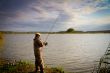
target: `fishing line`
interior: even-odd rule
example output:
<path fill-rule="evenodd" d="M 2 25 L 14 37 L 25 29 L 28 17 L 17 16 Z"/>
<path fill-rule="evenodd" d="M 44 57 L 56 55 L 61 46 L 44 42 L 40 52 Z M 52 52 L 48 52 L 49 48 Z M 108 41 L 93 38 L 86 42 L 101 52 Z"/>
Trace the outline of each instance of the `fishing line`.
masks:
<path fill-rule="evenodd" d="M 54 27 L 58 20 L 59 20 L 60 14 L 59 14 L 55 20 L 53 24 L 48 32 L 46 39 L 45 37 L 45 42 L 46 42 L 48 38 Z"/>

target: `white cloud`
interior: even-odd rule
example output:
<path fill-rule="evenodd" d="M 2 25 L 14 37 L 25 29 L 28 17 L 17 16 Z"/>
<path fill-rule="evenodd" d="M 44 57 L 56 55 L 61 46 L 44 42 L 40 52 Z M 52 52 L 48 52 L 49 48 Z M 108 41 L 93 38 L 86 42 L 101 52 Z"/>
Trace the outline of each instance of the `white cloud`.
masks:
<path fill-rule="evenodd" d="M 36 21 L 44 21 L 48 20 L 46 21 L 50 20 L 50 22 L 53 18 L 53 20 L 56 19 L 59 13 L 64 13 L 64 14 L 69 16 L 69 20 L 68 18 L 65 22 L 70 22 L 68 23 L 75 21 L 78 25 L 78 21 L 80 20 L 79 24 L 81 23 L 85 23 L 85 18 L 81 16 L 83 16 L 89 14 L 90 14 L 97 11 L 98 10 L 102 9 L 102 8 L 104 9 L 105 7 L 97 7 L 97 4 L 101 2 L 100 0 L 94 0 L 96 1 L 92 0 L 41 0 L 41 1 L 39 0 L 39 5 L 37 2 L 35 3 L 30 4 L 27 12 L 23 11 L 25 12 L 22 11 L 20 14 L 21 19 L 28 20 L 28 19 L 33 20 L 34 17 Z M 32 10 L 33 9 L 35 10 Z"/>
<path fill-rule="evenodd" d="M 101 0 L 37 0 L 40 2 L 35 2 L 30 4 L 28 7 L 23 10 L 17 11 L 18 15 L 15 19 L 12 19 L 12 22 L 22 22 L 26 23 L 27 22 L 33 23 L 46 22 L 46 20 L 49 24 L 52 20 L 53 21 L 60 15 L 58 14 L 63 14 L 63 16 L 59 17 L 62 19 L 58 19 L 61 21 L 58 21 L 57 26 L 58 24 L 59 28 L 60 28 L 64 27 L 62 28 L 76 27 L 85 25 L 89 25 L 93 24 L 97 25 L 106 24 L 110 24 L 110 16 L 106 17 L 102 17 L 98 19 L 96 18 L 92 18 L 88 16 L 97 11 L 100 10 L 108 8 L 108 5 L 104 6 L 100 6 L 100 3 L 105 2 Z M 68 18 L 65 18 L 66 17 Z"/>
<path fill-rule="evenodd" d="M 89 22 L 87 23 L 99 25 L 106 24 L 110 24 L 110 16 L 106 16 L 106 17 L 98 19 L 90 19 L 92 20 Z"/>

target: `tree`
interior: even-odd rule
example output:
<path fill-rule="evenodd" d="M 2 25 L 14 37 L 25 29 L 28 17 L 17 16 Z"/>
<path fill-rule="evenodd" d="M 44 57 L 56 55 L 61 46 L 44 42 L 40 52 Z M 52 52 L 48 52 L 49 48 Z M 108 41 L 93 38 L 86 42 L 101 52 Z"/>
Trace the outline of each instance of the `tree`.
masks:
<path fill-rule="evenodd" d="M 72 28 L 69 28 L 69 30 L 68 28 L 66 32 L 72 32 L 76 31 Z"/>

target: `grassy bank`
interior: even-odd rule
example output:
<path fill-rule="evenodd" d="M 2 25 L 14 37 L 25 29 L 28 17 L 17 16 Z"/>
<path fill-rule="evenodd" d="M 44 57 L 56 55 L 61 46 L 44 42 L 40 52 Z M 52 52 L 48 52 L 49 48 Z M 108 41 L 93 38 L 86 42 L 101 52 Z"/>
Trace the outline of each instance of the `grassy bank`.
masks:
<path fill-rule="evenodd" d="M 1 61 L 0 59 L 0 73 L 34 73 L 35 68 L 34 65 L 28 62 L 22 61 L 16 61 L 10 62 L 2 59 Z M 65 73 L 63 69 L 58 67 L 56 68 L 57 67 L 53 68 L 50 68 L 46 67 L 45 70 L 46 73 Z"/>

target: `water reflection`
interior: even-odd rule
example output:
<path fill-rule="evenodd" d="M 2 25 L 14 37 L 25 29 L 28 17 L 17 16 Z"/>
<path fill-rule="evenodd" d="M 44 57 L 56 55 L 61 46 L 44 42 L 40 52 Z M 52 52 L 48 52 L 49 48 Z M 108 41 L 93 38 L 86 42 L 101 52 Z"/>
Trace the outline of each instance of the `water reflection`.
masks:
<path fill-rule="evenodd" d="M 3 50 L 4 44 L 4 37 L 2 33 L 0 31 L 0 63 L 1 61 L 2 55 L 4 48 Z"/>
<path fill-rule="evenodd" d="M 0 32 L 0 49 L 3 48 L 4 42 L 3 33 Z"/>

